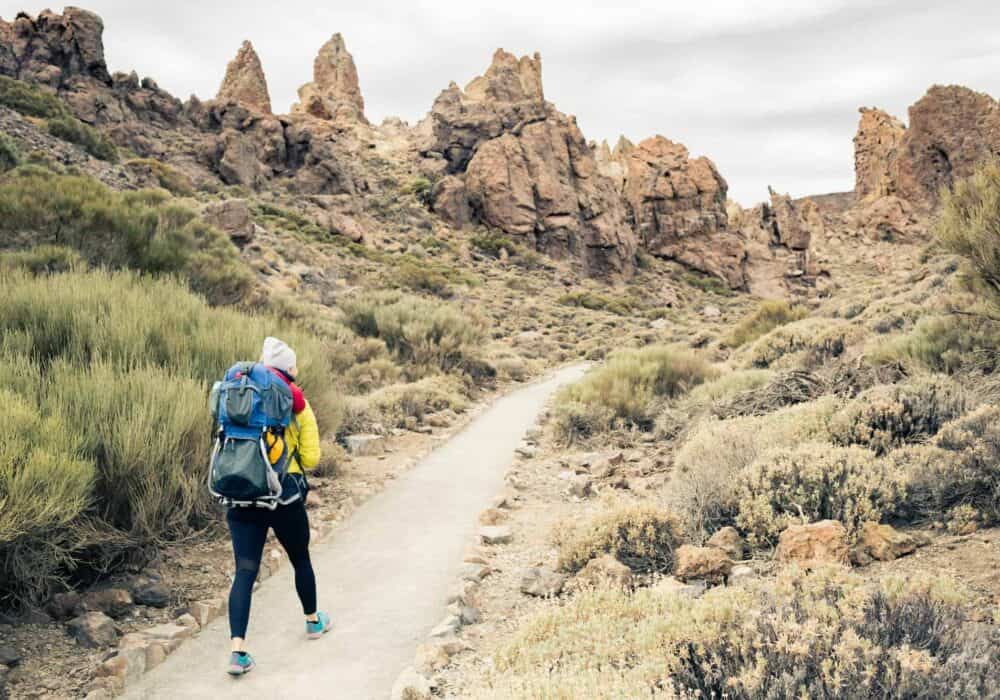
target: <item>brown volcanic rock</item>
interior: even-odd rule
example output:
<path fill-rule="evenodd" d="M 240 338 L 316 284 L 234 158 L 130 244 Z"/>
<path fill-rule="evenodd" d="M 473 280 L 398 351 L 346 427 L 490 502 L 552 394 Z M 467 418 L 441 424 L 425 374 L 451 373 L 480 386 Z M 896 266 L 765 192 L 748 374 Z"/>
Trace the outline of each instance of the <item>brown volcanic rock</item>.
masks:
<path fill-rule="evenodd" d="M 824 520 L 818 522 L 801 525 L 794 525 L 787 528 L 779 535 L 779 542 L 775 552 L 775 557 L 778 562 L 787 563 L 795 562 L 804 568 L 809 568 L 826 563 L 848 564 L 849 552 L 846 528 L 837 520 Z"/>
<path fill-rule="evenodd" d="M 545 120 L 528 124 L 518 133 L 509 133 L 481 144 L 468 166 L 466 185 L 471 206 L 483 221 L 508 233 L 524 236 L 534 248 L 557 258 L 577 257 L 582 261 L 584 274 L 599 276 L 611 274 L 630 275 L 633 271 L 637 240 L 625 221 L 624 206 L 609 181 L 598 174 L 593 156 L 573 119 L 554 111 Z"/>
<path fill-rule="evenodd" d="M 466 169 L 479 144 L 508 132 L 518 130 L 526 124 L 546 119 L 551 111 L 550 106 L 545 102 L 541 79 L 541 59 L 539 54 L 519 58 L 498 48 L 487 71 L 470 82 L 464 91 L 454 82 L 437 97 L 428 116 L 430 136 L 422 147 L 424 153 L 434 152 L 443 155 L 448 164 L 448 173 L 458 173 Z"/>
<path fill-rule="evenodd" d="M 989 95 L 958 86 L 933 86 L 926 95 L 909 109 L 910 124 L 903 141 L 898 167 L 899 188 L 901 196 L 914 202 L 925 200 L 936 201 L 940 188 L 951 186 L 955 180 L 971 175 L 976 165 L 992 156 L 1000 150 L 1000 104 Z"/>
<path fill-rule="evenodd" d="M 895 162 L 899 152 L 900 144 L 906 132 L 905 124 L 878 108 L 860 108 L 861 117 L 854 141 L 855 149 L 855 172 L 856 178 L 855 191 L 859 199 L 869 197 L 879 197 L 893 194 L 896 188 Z"/>
<path fill-rule="evenodd" d="M 726 209 L 727 184 L 711 161 L 704 157 L 691 159 L 686 147 L 658 135 L 643 141 L 633 148 L 627 141 L 616 149 L 615 158 L 624 161 L 623 194 L 630 211 L 630 218 L 637 232 L 643 248 L 655 255 L 675 259 L 693 268 L 721 278 L 733 289 L 742 289 L 747 287 L 745 241 L 738 235 L 727 230 L 728 219 Z M 612 173 L 612 168 L 605 162 L 601 170 Z"/>
<path fill-rule="evenodd" d="M 69 6 L 62 15 L 46 10 L 33 19 L 25 13 L 19 13 L 13 23 L 0 21 L 0 73 L 22 80 L 48 85 L 53 88 L 62 88 L 68 80 L 75 76 L 88 76 L 106 84 L 111 83 L 103 51 L 103 22 L 97 14 Z"/>
<path fill-rule="evenodd" d="M 360 89 L 357 71 L 352 55 L 348 52 L 341 33 L 336 33 L 320 49 L 314 63 L 313 81 L 300 87 L 298 93 L 300 102 L 293 106 L 292 113 L 311 116 L 346 126 L 355 123 L 368 123 L 364 115 L 364 102 Z"/>
<path fill-rule="evenodd" d="M 266 78 L 259 57 L 250 41 L 244 41 L 234 59 L 228 64 L 225 76 L 216 98 L 220 102 L 234 102 L 261 113 L 270 115 L 272 110 Z"/>
<path fill-rule="evenodd" d="M 802 213 L 788 194 L 780 194 L 769 187 L 769 192 L 771 201 L 772 227 L 774 242 L 796 251 L 804 251 L 809 249 L 811 233 Z"/>
<path fill-rule="evenodd" d="M 922 209 L 934 206 L 941 187 L 950 187 L 955 180 L 971 175 L 976 165 L 1000 151 L 1000 103 L 988 95 L 959 86 L 935 86 L 909 109 L 909 128 L 880 110 L 863 109 L 855 144 L 856 190 L 859 199 L 896 195 Z"/>

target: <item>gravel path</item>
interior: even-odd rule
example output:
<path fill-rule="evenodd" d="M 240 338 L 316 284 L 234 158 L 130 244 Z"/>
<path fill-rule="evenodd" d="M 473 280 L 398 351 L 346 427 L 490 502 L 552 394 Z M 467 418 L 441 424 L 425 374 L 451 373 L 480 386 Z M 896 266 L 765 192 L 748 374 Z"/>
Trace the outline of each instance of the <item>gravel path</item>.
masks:
<path fill-rule="evenodd" d="M 500 399 L 461 432 L 364 505 L 325 542 L 312 550 L 319 587 L 320 607 L 332 615 L 335 629 L 323 640 L 307 642 L 289 565 L 261 585 L 255 595 L 247 645 L 259 666 L 249 675 L 234 680 L 223 673 L 228 657 L 228 624 L 224 618 L 215 621 L 132 687 L 124 698 L 247 698 L 385 700 L 398 673 L 412 662 L 415 648 L 444 616 L 445 597 L 456 581 L 464 549 L 475 540 L 478 516 L 504 488 L 504 475 L 521 438 L 557 387 L 581 378 L 586 366 L 575 364 Z"/>

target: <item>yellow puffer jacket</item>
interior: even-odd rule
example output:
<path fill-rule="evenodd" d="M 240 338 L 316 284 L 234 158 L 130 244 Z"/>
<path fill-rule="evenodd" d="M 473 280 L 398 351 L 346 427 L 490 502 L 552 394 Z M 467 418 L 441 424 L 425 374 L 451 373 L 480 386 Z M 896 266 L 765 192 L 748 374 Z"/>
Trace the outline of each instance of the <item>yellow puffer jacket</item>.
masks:
<path fill-rule="evenodd" d="M 294 455 L 296 448 L 298 449 L 298 461 L 292 456 L 288 469 L 288 473 L 303 473 L 303 468 L 307 471 L 314 469 L 321 458 L 321 452 L 318 425 L 308 400 L 304 409 L 293 417 L 294 419 L 285 432 L 285 439 L 289 453 Z"/>

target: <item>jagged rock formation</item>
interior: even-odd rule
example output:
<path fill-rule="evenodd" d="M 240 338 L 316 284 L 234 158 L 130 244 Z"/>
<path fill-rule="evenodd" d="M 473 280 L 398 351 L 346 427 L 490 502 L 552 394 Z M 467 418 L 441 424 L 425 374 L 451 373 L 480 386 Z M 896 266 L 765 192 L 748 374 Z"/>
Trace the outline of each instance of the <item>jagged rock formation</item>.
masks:
<path fill-rule="evenodd" d="M 356 123 L 367 123 L 364 113 L 364 103 L 360 89 L 357 71 L 352 55 L 348 52 L 341 33 L 336 33 L 321 48 L 314 62 L 314 70 L 313 81 L 300 87 L 298 93 L 300 102 L 292 107 L 293 114 L 307 115 L 346 126 Z"/>
<path fill-rule="evenodd" d="M 228 64 L 225 76 L 216 98 L 217 102 L 225 103 L 230 102 L 240 104 L 252 110 L 265 114 L 271 114 L 272 108 L 266 78 L 259 57 L 250 41 L 244 41 L 234 59 Z"/>
<path fill-rule="evenodd" d="M 625 219 L 625 206 L 609 180 L 598 174 L 596 159 L 574 120 L 543 100 L 540 56 L 518 58 L 498 49 L 488 70 L 470 83 L 464 91 L 453 84 L 436 99 L 425 127 L 427 135 L 421 150 L 430 160 L 428 168 L 438 167 L 449 176 L 435 191 L 434 210 L 460 224 L 466 216 L 524 238 L 531 247 L 557 258 L 578 258 L 585 275 L 631 275 L 638 241 Z"/>
<path fill-rule="evenodd" d="M 855 174 L 856 178 L 855 191 L 859 199 L 870 197 L 879 197 L 893 194 L 896 186 L 896 179 L 893 168 L 906 128 L 904 124 L 887 113 L 879 109 L 862 107 L 860 123 L 854 140 L 855 152 Z"/>
<path fill-rule="evenodd" d="M 956 179 L 971 175 L 977 164 L 1000 153 L 1000 104 L 990 96 L 959 86 L 935 86 L 909 109 L 910 125 L 906 127 L 881 110 L 863 109 L 855 144 L 857 194 L 859 199 L 895 195 L 921 209 L 934 207 L 941 187 L 950 187 Z"/>
<path fill-rule="evenodd" d="M 601 171 L 614 182 L 619 183 L 628 211 L 629 220 L 637 233 L 642 247 L 652 254 L 676 260 L 696 269 L 718 277 L 735 289 L 746 289 L 746 248 L 744 239 L 727 229 L 726 195 L 728 186 L 710 159 L 703 157 L 691 159 L 685 147 L 658 135 L 643 141 L 636 146 L 623 139 L 613 153 L 603 147 L 598 154 Z"/>

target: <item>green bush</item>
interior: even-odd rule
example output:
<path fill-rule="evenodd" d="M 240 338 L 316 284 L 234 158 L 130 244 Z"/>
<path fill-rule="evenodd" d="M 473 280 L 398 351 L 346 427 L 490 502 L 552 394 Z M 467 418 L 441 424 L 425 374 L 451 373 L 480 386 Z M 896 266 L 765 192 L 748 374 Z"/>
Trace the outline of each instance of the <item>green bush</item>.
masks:
<path fill-rule="evenodd" d="M 14 251 L 0 253 L 0 270 L 11 270 L 18 269 L 27 271 L 33 275 L 58 273 L 70 271 L 78 271 L 87 267 L 78 252 L 68 247 L 49 245 L 39 245 L 26 250 Z"/>
<path fill-rule="evenodd" d="M 0 104 L 24 115 L 42 118 L 63 118 L 72 116 L 66 106 L 54 95 L 42 91 L 33 85 L 4 76 L 0 76 Z"/>
<path fill-rule="evenodd" d="M 439 371 L 447 372 L 465 367 L 476 358 L 484 333 L 480 322 L 455 308 L 441 303 L 396 293 L 384 293 L 345 301 L 342 305 L 346 324 L 360 336 L 381 339 L 397 361 L 411 365 L 417 376 Z"/>
<path fill-rule="evenodd" d="M 1000 344 L 1000 324 L 985 317 L 947 315 L 923 317 L 910 333 L 888 344 L 884 343 L 872 353 L 872 361 L 883 364 L 897 360 L 912 359 L 931 371 L 954 374 L 976 368 L 988 373 L 994 373 L 1000 365 L 996 349 Z"/>
<path fill-rule="evenodd" d="M 113 143 L 102 133 L 71 116 L 57 117 L 48 120 L 47 129 L 50 134 L 61 139 L 80 146 L 89 154 L 98 159 L 114 163 L 118 161 L 118 155 L 117 150 Z"/>
<path fill-rule="evenodd" d="M 565 520 L 558 524 L 553 534 L 553 540 L 559 551 L 559 568 L 572 573 L 579 571 L 593 558 L 606 554 L 610 554 L 634 571 L 643 573 L 672 571 L 674 551 L 682 543 L 680 526 L 673 514 L 648 504 L 635 503 L 615 506 L 583 521 L 576 517 Z"/>
<path fill-rule="evenodd" d="M 475 235 L 470 238 L 470 243 L 473 248 L 483 254 L 495 258 L 500 258 L 503 252 L 512 257 L 518 252 L 518 248 L 514 242 L 507 236 L 500 232 L 492 231 L 487 232 Z"/>
<path fill-rule="evenodd" d="M 415 291 L 428 293 L 445 298 L 451 297 L 453 293 L 446 276 L 438 270 L 428 266 L 410 262 L 404 262 L 395 270 L 395 280 L 399 286 Z"/>
<path fill-rule="evenodd" d="M 962 415 L 968 407 L 969 401 L 964 390 L 952 381 L 944 377 L 919 378 L 902 385 L 877 386 L 864 392 L 840 411 L 831 423 L 831 431 L 834 441 L 842 445 L 863 445 L 882 455 L 897 447 L 926 439 L 936 434 L 943 424 Z"/>
<path fill-rule="evenodd" d="M 753 341 L 780 326 L 804 319 L 808 314 L 808 310 L 801 306 L 794 306 L 783 300 L 767 300 L 760 303 L 756 309 L 740 322 L 727 338 L 726 342 L 732 347 L 739 347 Z"/>
<path fill-rule="evenodd" d="M 125 167 L 132 171 L 155 179 L 161 187 L 176 196 L 189 197 L 195 194 L 194 185 L 188 177 L 165 163 L 154 159 L 133 159 L 124 163 Z"/>
<path fill-rule="evenodd" d="M 16 167 L 20 164 L 21 160 L 19 149 L 14 141 L 4 133 L 0 133 L 0 173 L 7 171 Z"/>
<path fill-rule="evenodd" d="M 526 620 L 480 669 L 466 697 L 498 700 L 529 698 L 616 700 L 622 698 L 721 698 L 744 700 L 771 698 L 995 698 L 995 669 L 1000 660 L 1000 633 L 992 626 L 971 626 L 964 622 L 964 595 L 950 580 L 928 581 L 920 576 L 904 583 L 890 578 L 870 585 L 860 576 L 833 567 L 807 574 L 793 568 L 745 586 L 717 587 L 693 600 L 670 585 L 655 585 L 632 593 L 609 587 L 582 591 L 563 605 L 544 606 Z"/>
<path fill-rule="evenodd" d="M 254 279 L 240 260 L 237 249 L 224 234 L 204 223 L 189 209 L 173 204 L 165 193 L 145 191 L 125 193 L 114 192 L 92 178 L 54 174 L 32 166 L 23 166 L 0 178 L 0 246 L 24 249 L 41 243 L 75 248 L 91 264 L 114 268 L 127 267 L 154 273 L 180 273 L 190 279 L 191 287 L 216 304 L 240 302 L 249 293 Z"/>
<path fill-rule="evenodd" d="M 585 438 L 594 430 L 588 429 L 586 433 L 574 427 L 573 423 L 581 411 L 597 417 L 594 421 L 593 429 L 610 430 L 618 425 L 650 431 L 661 404 L 664 400 L 677 397 L 691 388 L 717 376 L 719 371 L 703 359 L 689 352 L 664 346 L 651 346 L 643 349 L 622 351 L 613 355 L 604 366 L 590 372 L 580 381 L 560 391 L 556 399 L 558 415 L 556 427 L 566 441 L 570 442 L 576 438 Z"/>
<path fill-rule="evenodd" d="M 990 161 L 978 167 L 972 176 L 956 181 L 952 189 L 942 191 L 939 211 L 934 230 L 938 242 L 947 250 L 961 256 L 965 261 L 969 273 L 967 279 L 975 289 L 992 300 L 994 304 L 1000 303 L 1000 163 Z"/>
<path fill-rule="evenodd" d="M 29 361 L 0 356 L 0 371 L 7 377 L 20 376 L 26 380 L 26 396 L 0 386 L 0 400 L 5 408 L 0 427 L 0 569 L 4 574 L 0 588 L 0 603 L 36 601 L 47 594 L 51 586 L 70 565 L 76 548 L 74 527 L 89 502 L 94 476 L 94 465 L 84 458 L 76 431 L 58 415 L 46 416 L 41 413 L 37 404 L 28 397 L 38 393 L 38 373 Z"/>
<path fill-rule="evenodd" d="M 590 310 L 605 311 L 622 316 L 630 315 L 636 310 L 636 306 L 631 299 L 625 299 L 615 298 L 589 291 L 575 291 L 564 294 L 558 298 L 557 303 L 566 306 L 571 306 L 585 308 Z"/>
<path fill-rule="evenodd" d="M 775 544 L 780 533 L 790 525 L 829 519 L 840 520 L 851 534 L 856 533 L 864 521 L 878 521 L 897 510 L 904 500 L 903 478 L 886 462 L 879 460 L 871 451 L 856 447 L 836 447 L 827 443 L 814 442 L 772 450 L 762 455 L 748 468 L 741 471 L 737 477 L 738 509 L 737 526 L 746 533 L 749 541 L 754 545 Z"/>
<path fill-rule="evenodd" d="M 290 322 L 210 307 L 178 282 L 104 271 L 33 276 L 22 270 L 0 268 L 0 375 L 3 379 L 4 406 L 16 406 L 0 427 L 0 540 L 0 558 L 35 546 L 40 560 L 25 557 L 25 569 L 14 567 L 0 583 L 0 597 L 37 597 L 71 568 L 75 559 L 99 571 L 134 555 L 152 555 L 156 544 L 185 533 L 198 525 L 208 503 L 204 484 L 211 424 L 206 398 L 209 384 L 238 359 L 256 359 L 265 335 L 279 335 L 298 351 L 301 384 L 324 430 L 336 430 L 344 405 L 332 382 L 330 343 L 293 328 Z M 87 474 L 83 498 L 68 497 L 69 490 L 81 469 Z M 3 431 L 13 425 L 29 442 L 5 438 Z M 39 479 L 31 469 L 44 464 L 50 473 Z M 24 492 L 26 475 L 32 475 L 32 493 Z M 33 535 L 55 521 L 67 523 Z M 27 467 L 22 455 L 34 455 Z M 63 513 L 63 501 L 75 513 Z M 37 424 L 26 423 L 29 412 Z M 49 499 L 49 488 L 60 497 Z"/>
<path fill-rule="evenodd" d="M 806 318 L 777 328 L 757 340 L 749 349 L 750 363 L 754 367 L 767 368 L 790 356 L 798 354 L 802 360 L 796 364 L 808 367 L 839 356 L 844 352 L 847 346 L 857 334 L 857 329 L 846 322 L 821 318 Z"/>
<path fill-rule="evenodd" d="M 732 296 L 734 293 L 727 283 L 720 279 L 709 275 L 691 272 L 687 272 L 681 275 L 681 280 L 687 284 L 704 292 L 714 294 L 720 296 Z"/>
<path fill-rule="evenodd" d="M 681 518 L 686 530 L 692 538 L 701 540 L 722 526 L 734 524 L 738 509 L 737 478 L 761 455 L 771 448 L 791 447 L 806 442 L 830 440 L 830 422 L 842 404 L 835 397 L 826 396 L 814 401 L 784 408 L 763 416 L 752 416 L 723 420 L 707 417 L 692 428 L 676 453 L 673 471 L 666 490 L 668 501 Z"/>

